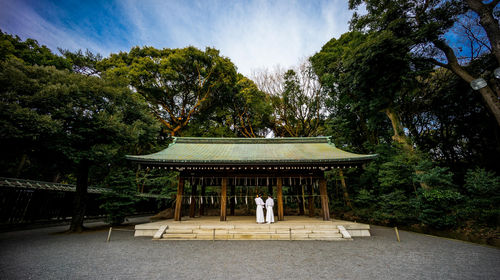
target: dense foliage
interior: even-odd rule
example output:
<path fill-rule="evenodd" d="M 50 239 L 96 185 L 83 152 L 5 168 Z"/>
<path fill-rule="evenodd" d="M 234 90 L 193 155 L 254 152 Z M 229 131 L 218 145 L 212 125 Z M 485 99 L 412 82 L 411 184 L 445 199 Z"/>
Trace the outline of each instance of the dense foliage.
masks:
<path fill-rule="evenodd" d="M 301 137 L 331 135 L 336 145 L 345 150 L 361 153 L 378 153 L 378 157 L 363 168 L 329 172 L 327 176 L 333 214 L 337 217 L 390 225 L 410 225 L 442 230 L 479 227 L 497 232 L 500 221 L 500 164 L 500 134 L 498 100 L 500 81 L 492 76 L 493 70 L 499 67 L 498 26 L 498 0 L 486 4 L 476 0 L 460 1 L 370 1 L 352 0 L 349 5 L 354 9 L 362 4 L 366 7 L 366 15 L 353 15 L 350 31 L 326 43 L 317 53 L 297 67 L 256 73 L 251 79 L 239 73 L 230 59 L 221 55 L 217 49 L 135 47 L 128 51 L 104 57 L 90 52 L 60 50 L 60 57 L 31 39 L 24 41 L 2 32 L 0 38 L 0 146 L 2 154 L 0 174 L 4 176 L 76 183 L 79 191 L 72 229 L 81 229 L 85 206 L 85 194 L 88 183 L 114 190 L 103 197 L 103 208 L 107 210 L 110 223 L 120 223 L 138 201 L 137 193 L 156 193 L 166 198 L 157 202 L 163 207 L 171 207 L 176 187 L 176 173 L 137 168 L 124 160 L 124 154 L 142 154 L 166 148 L 171 136 L 243 137 L 286 136 Z M 471 47 L 453 45 L 446 37 L 451 30 L 459 31 Z M 479 77 L 486 79 L 489 85 L 478 92 L 471 89 L 468 82 Z M 480 30 L 476 37 L 466 30 Z"/>

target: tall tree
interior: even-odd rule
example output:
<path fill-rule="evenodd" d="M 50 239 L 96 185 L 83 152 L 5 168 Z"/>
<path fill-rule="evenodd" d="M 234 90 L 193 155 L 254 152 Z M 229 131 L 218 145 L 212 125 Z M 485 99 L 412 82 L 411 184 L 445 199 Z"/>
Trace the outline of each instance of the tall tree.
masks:
<path fill-rule="evenodd" d="M 393 32 L 387 30 L 368 34 L 354 31 L 344 34 L 338 40 L 334 38 L 324 45 L 320 52 L 310 58 L 314 69 L 333 100 L 338 100 L 337 105 L 348 108 L 364 118 L 375 120 L 380 113 L 384 113 L 390 121 L 392 128 L 394 141 L 402 144 L 411 150 L 411 144 L 404 131 L 404 127 L 400 120 L 399 102 L 402 97 L 414 88 L 412 84 L 415 74 L 411 66 L 409 58 L 409 47 L 406 40 L 398 38 Z"/>
<path fill-rule="evenodd" d="M 351 27 L 355 30 L 369 30 L 373 31 L 394 30 L 404 30 L 400 38 L 406 38 L 411 41 L 411 47 L 413 55 L 424 58 L 438 66 L 446 68 L 450 70 L 468 83 L 483 76 L 488 81 L 493 69 L 485 69 L 479 73 L 468 72 L 461 63 L 455 51 L 446 38 L 448 32 L 464 14 L 471 10 L 477 13 L 480 19 L 480 24 L 484 29 L 490 42 L 492 54 L 497 58 L 497 64 L 495 68 L 500 65 L 500 30 L 498 20 L 498 0 L 493 0 L 488 3 L 478 0 L 447 0 L 443 1 L 433 0 L 402 0 L 394 1 L 350 0 L 349 4 L 352 9 L 364 3 L 368 13 L 361 16 L 355 13 L 351 22 Z M 491 83 L 479 90 L 487 106 L 500 126 L 500 89 L 493 87 Z"/>
<path fill-rule="evenodd" d="M 97 163 L 108 162 L 114 157 L 121 154 L 130 146 L 140 141 L 154 138 L 158 128 L 154 119 L 149 114 L 142 97 L 131 92 L 123 82 L 82 75 L 56 69 L 52 67 L 28 66 L 18 59 L 9 59 L 0 63 L 0 91 L 2 98 L 0 105 L 2 109 L 2 128 L 0 137 L 3 149 L 10 150 L 23 149 L 25 144 L 36 143 L 37 149 L 44 151 L 47 156 L 60 160 L 57 164 L 63 168 L 70 166 L 76 176 L 76 189 L 73 218 L 71 222 L 70 231 L 82 231 L 86 205 L 86 198 L 90 167 Z M 15 139 L 24 139 L 19 143 Z M 32 140 L 26 138 L 33 136 Z"/>
<path fill-rule="evenodd" d="M 127 53 L 112 54 L 109 58 L 102 60 L 98 65 L 98 70 L 105 71 L 106 76 L 118 76 L 127 78 L 131 86 L 149 102 L 150 108 L 172 136 L 180 134 L 194 116 L 201 114 L 208 107 L 211 102 L 216 102 L 218 98 L 224 98 L 224 94 L 229 96 L 236 82 L 236 69 L 233 63 L 227 58 L 220 56 L 219 51 L 209 47 L 204 51 L 191 47 L 180 49 L 156 49 L 152 47 L 134 47 Z"/>
<path fill-rule="evenodd" d="M 266 136 L 270 122 L 270 117 L 272 112 L 272 108 L 269 100 L 266 94 L 258 89 L 254 82 L 241 74 L 238 74 L 238 80 L 235 89 L 234 99 L 231 103 L 233 118 L 232 126 L 234 126 L 242 136 L 250 138 L 261 137 Z"/>
<path fill-rule="evenodd" d="M 0 29 L 0 60 L 3 61 L 9 58 L 16 57 L 20 59 L 29 65 L 49 66 L 53 66 L 59 69 L 71 69 L 71 63 L 63 57 L 53 54 L 51 50 L 44 45 L 40 46 L 36 40 L 28 38 L 23 42 L 18 36 L 14 36 L 4 33 Z"/>
<path fill-rule="evenodd" d="M 302 63 L 294 69 L 290 69 L 286 71 L 280 68 L 276 68 L 273 72 L 264 71 L 253 73 L 254 78 L 258 87 L 267 94 L 273 109 L 271 117 L 271 127 L 275 136 L 286 137 L 308 137 L 320 135 L 323 128 L 326 113 L 325 104 L 327 97 L 316 75 L 312 70 L 310 63 L 307 61 Z"/>
<path fill-rule="evenodd" d="M 101 73 L 97 69 L 97 63 L 104 58 L 99 54 L 95 54 L 87 49 L 84 53 L 82 50 L 75 51 L 71 51 L 67 49 L 58 48 L 59 52 L 64 56 L 65 59 L 71 63 L 73 72 L 89 76 L 95 75 L 99 75 Z"/>

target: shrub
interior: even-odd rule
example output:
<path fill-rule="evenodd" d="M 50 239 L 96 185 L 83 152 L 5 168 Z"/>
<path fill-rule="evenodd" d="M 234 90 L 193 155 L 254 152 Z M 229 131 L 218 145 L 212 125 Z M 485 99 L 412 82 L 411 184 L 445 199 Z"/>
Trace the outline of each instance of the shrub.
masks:
<path fill-rule="evenodd" d="M 386 224 L 394 225 L 395 224 L 409 224 L 413 221 L 415 221 L 415 212 L 411 202 L 413 201 L 407 196 L 403 190 L 396 190 L 390 193 L 381 195 L 378 198 L 378 202 L 375 209 L 377 209 L 373 213 L 373 218 L 377 221 Z"/>
<path fill-rule="evenodd" d="M 480 168 L 468 170 L 465 177 L 465 188 L 468 194 L 468 198 L 466 201 L 465 206 L 461 211 L 461 216 L 465 219 L 471 219 L 479 223 L 486 224 L 490 226 L 498 226 L 500 218 L 500 211 L 499 207 L 500 203 L 500 177 L 493 172 L 489 172 Z"/>
<path fill-rule="evenodd" d="M 100 207 L 106 211 L 106 221 L 113 225 L 117 225 L 123 223 L 126 216 L 134 213 L 136 204 L 140 199 L 137 195 L 135 180 L 135 176 L 133 172 L 129 170 L 121 170 L 112 172 L 106 179 L 105 184 L 111 190 L 103 195 L 101 199 L 103 202 Z"/>
<path fill-rule="evenodd" d="M 451 228 L 457 226 L 457 217 L 456 213 L 457 207 L 463 198 L 461 194 L 453 190 L 447 189 L 420 189 L 416 203 L 416 207 L 418 211 L 418 219 L 424 224 L 438 229 Z"/>

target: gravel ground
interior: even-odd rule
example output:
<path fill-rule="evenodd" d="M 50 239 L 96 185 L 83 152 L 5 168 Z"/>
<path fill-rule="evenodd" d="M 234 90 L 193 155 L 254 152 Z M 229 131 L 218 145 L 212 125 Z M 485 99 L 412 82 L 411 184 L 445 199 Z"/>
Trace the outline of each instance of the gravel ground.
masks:
<path fill-rule="evenodd" d="M 390 228 L 373 226 L 371 231 L 373 236 L 368 238 L 357 238 L 353 241 L 205 241 L 153 241 L 149 238 L 134 238 L 132 232 L 113 232 L 110 244 L 105 242 L 108 230 L 100 230 L 78 234 L 56 234 L 68 227 L 57 227 L 0 233 L 0 279 L 500 279 L 500 249 L 492 247 L 404 231 L 400 231 L 401 243 L 396 242 L 394 231 Z"/>

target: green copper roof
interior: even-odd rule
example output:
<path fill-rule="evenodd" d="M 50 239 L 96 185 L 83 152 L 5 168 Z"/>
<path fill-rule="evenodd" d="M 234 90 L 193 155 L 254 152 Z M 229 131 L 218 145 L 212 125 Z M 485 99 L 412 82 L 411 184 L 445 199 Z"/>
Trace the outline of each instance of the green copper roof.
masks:
<path fill-rule="evenodd" d="M 331 142 L 329 137 L 291 138 L 209 138 L 177 137 L 167 148 L 159 152 L 147 155 L 127 156 L 128 159 L 144 163 L 162 164 L 169 165 L 180 164 L 184 165 L 195 164 L 233 164 L 237 165 L 254 164 L 277 164 L 284 163 L 293 164 L 314 163 L 318 164 L 323 163 L 359 163 L 369 161 L 378 155 L 368 155 L 356 154 L 343 151 L 335 147 Z"/>

